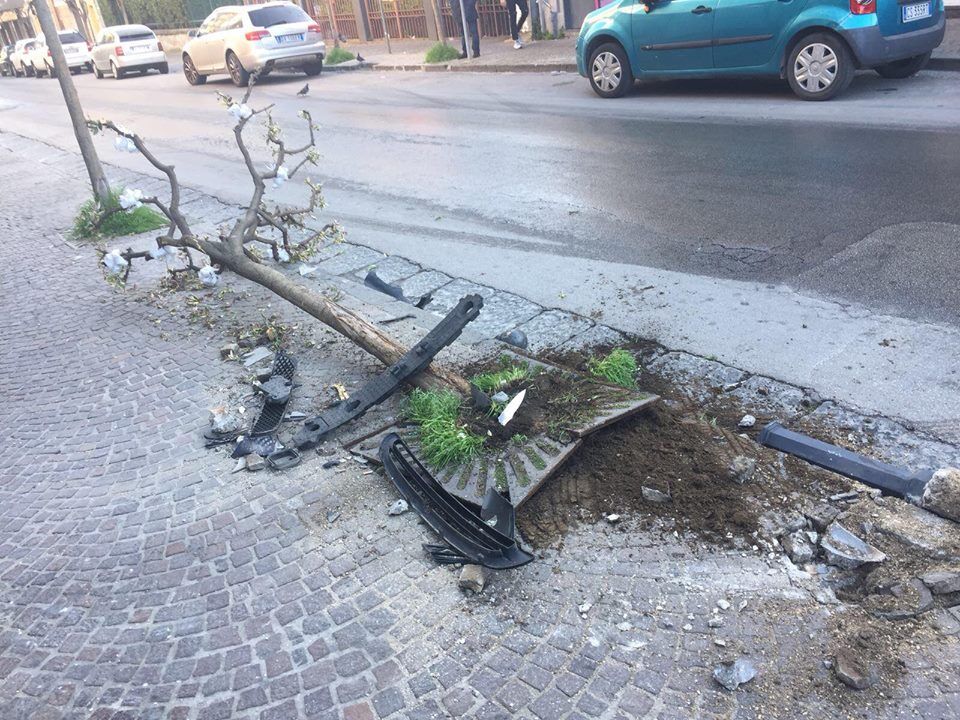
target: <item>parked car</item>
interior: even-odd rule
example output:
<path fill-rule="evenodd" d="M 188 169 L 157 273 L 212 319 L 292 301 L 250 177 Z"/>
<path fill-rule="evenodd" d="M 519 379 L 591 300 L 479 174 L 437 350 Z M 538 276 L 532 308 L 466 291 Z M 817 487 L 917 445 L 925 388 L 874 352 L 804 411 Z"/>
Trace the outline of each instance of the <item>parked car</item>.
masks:
<path fill-rule="evenodd" d="M 944 0 L 647 0 L 647 12 L 637 0 L 616 0 L 586 16 L 577 41 L 578 72 L 587 77 L 596 93 L 602 97 L 620 97 L 632 87 L 635 78 L 667 78 L 715 76 L 775 75 L 786 79 L 796 95 L 805 100 L 828 100 L 847 89 L 857 69 L 873 69 L 885 78 L 907 78 L 922 69 L 945 35 Z"/>
<path fill-rule="evenodd" d="M 25 64 L 26 55 L 33 47 L 35 43 L 35 39 L 22 39 L 15 43 L 13 52 L 10 55 L 10 62 L 15 76 L 20 77 L 24 77 L 33 74 L 32 66 Z"/>
<path fill-rule="evenodd" d="M 0 75 L 5 76 L 12 76 L 14 73 L 12 63 L 10 59 L 16 45 L 7 45 L 0 48 Z"/>
<path fill-rule="evenodd" d="M 236 86 L 247 86 L 251 72 L 260 71 L 265 74 L 276 68 L 297 68 L 312 77 L 321 73 L 325 50 L 321 28 L 299 7 L 289 2 L 270 2 L 248 6 L 224 6 L 217 9 L 206 19 L 197 31 L 191 31 L 191 38 L 184 47 L 182 56 L 184 76 L 191 85 L 204 84 L 208 76 L 227 73 Z"/>
<path fill-rule="evenodd" d="M 89 51 L 89 45 L 82 35 L 76 30 L 57 31 L 70 72 L 80 72 L 84 69 L 92 70 L 92 64 Z M 49 77 L 54 77 L 56 73 L 50 49 L 47 45 L 44 35 L 39 34 L 31 50 L 27 52 L 25 62 L 32 66 L 33 74 L 38 77 L 45 75 Z"/>
<path fill-rule="evenodd" d="M 120 79 L 130 72 L 137 72 L 144 74 L 154 68 L 162 74 L 169 74 L 169 66 L 161 42 L 150 28 L 143 25 L 121 25 L 104 28 L 91 51 L 94 75 L 99 79 L 109 74 L 116 79 Z"/>

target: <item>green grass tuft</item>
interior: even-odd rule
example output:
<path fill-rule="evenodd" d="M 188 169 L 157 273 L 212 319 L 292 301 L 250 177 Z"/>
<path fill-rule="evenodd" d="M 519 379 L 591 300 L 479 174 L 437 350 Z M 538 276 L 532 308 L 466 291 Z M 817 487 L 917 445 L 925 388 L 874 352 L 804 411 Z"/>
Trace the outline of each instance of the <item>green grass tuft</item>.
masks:
<path fill-rule="evenodd" d="M 427 463 L 438 469 L 452 463 L 457 464 L 470 460 L 478 455 L 484 443 L 484 438 L 475 434 L 459 422 L 459 413 L 461 405 L 461 397 L 450 391 L 424 391 L 416 388 L 407 399 L 406 412 L 409 418 L 419 426 L 419 436 L 422 454 Z"/>
<path fill-rule="evenodd" d="M 438 42 L 427 51 L 425 58 L 425 63 L 438 63 L 447 62 L 452 60 L 459 59 L 460 51 L 452 46 L 442 42 Z"/>
<path fill-rule="evenodd" d="M 324 63 L 329 66 L 335 65 L 355 59 L 355 55 L 347 51 L 340 47 L 334 47 L 326 56 L 324 59 Z"/>
<path fill-rule="evenodd" d="M 493 393 L 516 382 L 530 378 L 533 374 L 529 365 L 509 364 L 498 370 L 477 375 L 470 380 L 477 388 L 486 393 Z"/>
<path fill-rule="evenodd" d="M 592 375 L 625 388 L 632 389 L 636 388 L 635 376 L 638 368 L 636 360 L 632 354 L 623 349 L 616 349 L 603 358 L 591 358 L 588 363 L 588 369 Z"/>
<path fill-rule="evenodd" d="M 168 226 L 168 220 L 161 214 L 146 206 L 142 206 L 131 212 L 118 212 L 109 217 L 97 228 L 96 223 L 103 211 L 117 207 L 119 196 L 123 190 L 111 189 L 109 202 L 102 208 L 95 199 L 91 199 L 82 204 L 75 219 L 71 234 L 74 239 L 93 239 L 99 237 L 115 237 L 139 234 Z"/>

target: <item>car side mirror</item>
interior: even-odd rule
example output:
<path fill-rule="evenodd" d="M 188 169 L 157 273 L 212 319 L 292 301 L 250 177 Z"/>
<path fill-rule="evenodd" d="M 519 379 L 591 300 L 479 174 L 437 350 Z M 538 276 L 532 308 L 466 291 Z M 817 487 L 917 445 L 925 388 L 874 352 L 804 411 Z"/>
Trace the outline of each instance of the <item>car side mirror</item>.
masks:
<path fill-rule="evenodd" d="M 198 37 L 200 34 L 199 30 L 195 29 L 191 29 L 188 33 L 188 37 L 193 38 Z"/>

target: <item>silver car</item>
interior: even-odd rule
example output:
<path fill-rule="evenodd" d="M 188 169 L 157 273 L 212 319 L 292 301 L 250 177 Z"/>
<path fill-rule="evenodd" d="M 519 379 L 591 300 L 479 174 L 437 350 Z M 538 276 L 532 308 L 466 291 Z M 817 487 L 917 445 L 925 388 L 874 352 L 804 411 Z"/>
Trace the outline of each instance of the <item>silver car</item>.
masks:
<path fill-rule="evenodd" d="M 311 76 L 320 74 L 325 51 L 321 28 L 299 7 L 289 2 L 270 2 L 248 6 L 224 6 L 216 9 L 191 36 L 183 50 L 183 72 L 190 85 L 202 85 L 210 75 L 228 74 L 236 86 L 247 86 L 251 72 L 258 71 L 264 74 L 278 68 L 296 68 Z"/>
<path fill-rule="evenodd" d="M 96 43 L 91 51 L 94 73 L 98 79 L 108 74 L 116 79 L 120 79 L 130 72 L 138 72 L 144 74 L 151 69 L 156 69 L 162 74 L 167 74 L 169 70 L 168 62 L 161 43 L 151 29 L 143 25 L 121 25 L 104 28 L 99 35 Z"/>

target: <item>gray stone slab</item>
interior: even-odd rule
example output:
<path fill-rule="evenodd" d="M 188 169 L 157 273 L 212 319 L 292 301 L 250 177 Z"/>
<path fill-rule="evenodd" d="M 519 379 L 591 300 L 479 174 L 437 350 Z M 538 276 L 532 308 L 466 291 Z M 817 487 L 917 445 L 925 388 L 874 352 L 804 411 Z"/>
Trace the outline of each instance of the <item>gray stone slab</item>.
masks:
<path fill-rule="evenodd" d="M 448 284 L 453 280 L 450 276 L 438 271 L 428 270 L 416 274 L 399 283 L 398 283 L 406 296 L 411 297 L 419 297 L 425 294 L 434 292 Z"/>
<path fill-rule="evenodd" d="M 593 322 L 586 317 L 555 309 L 543 312 L 520 325 L 518 329 L 526 334 L 529 344 L 527 349 L 531 352 L 537 353 L 554 348 L 568 341 L 577 334 L 584 332 L 593 326 Z"/>
<path fill-rule="evenodd" d="M 683 352 L 670 352 L 650 362 L 647 367 L 651 371 L 682 383 L 691 379 L 696 379 L 703 385 L 704 389 L 723 387 L 730 384 L 743 382 L 747 375 L 744 371 L 724 365 L 718 362 Z"/>
<path fill-rule="evenodd" d="M 366 247 L 343 243 L 333 247 L 340 252 L 331 252 L 331 256 L 327 259 L 322 260 L 319 264 L 320 268 L 329 273 L 338 275 L 354 271 L 374 264 L 385 258 L 384 254 Z"/>
<path fill-rule="evenodd" d="M 433 293 L 433 298 L 426 309 L 441 315 L 445 315 L 458 304 L 459 300 L 466 295 L 473 294 L 480 294 L 484 299 L 484 307 L 478 319 L 482 319 L 487 312 L 487 300 L 493 296 L 496 291 L 492 288 L 460 279 L 455 279 L 441 287 L 437 288 Z M 475 327 L 477 321 L 473 321 L 470 327 Z"/>
<path fill-rule="evenodd" d="M 353 275 L 362 283 L 369 269 L 376 270 L 378 277 L 387 283 L 396 284 L 420 272 L 420 266 L 398 256 L 388 256 L 370 266 L 362 268 Z"/>
<path fill-rule="evenodd" d="M 538 305 L 518 296 L 507 293 L 498 292 L 491 297 L 484 299 L 484 306 L 478 318 L 470 325 L 470 329 L 476 334 L 490 339 L 527 321 L 539 313 L 543 309 Z"/>
<path fill-rule="evenodd" d="M 555 349 L 561 352 L 568 352 L 591 349 L 597 347 L 610 347 L 620 345 L 626 342 L 626 337 L 621 333 L 605 325 L 596 325 L 574 336 Z"/>

